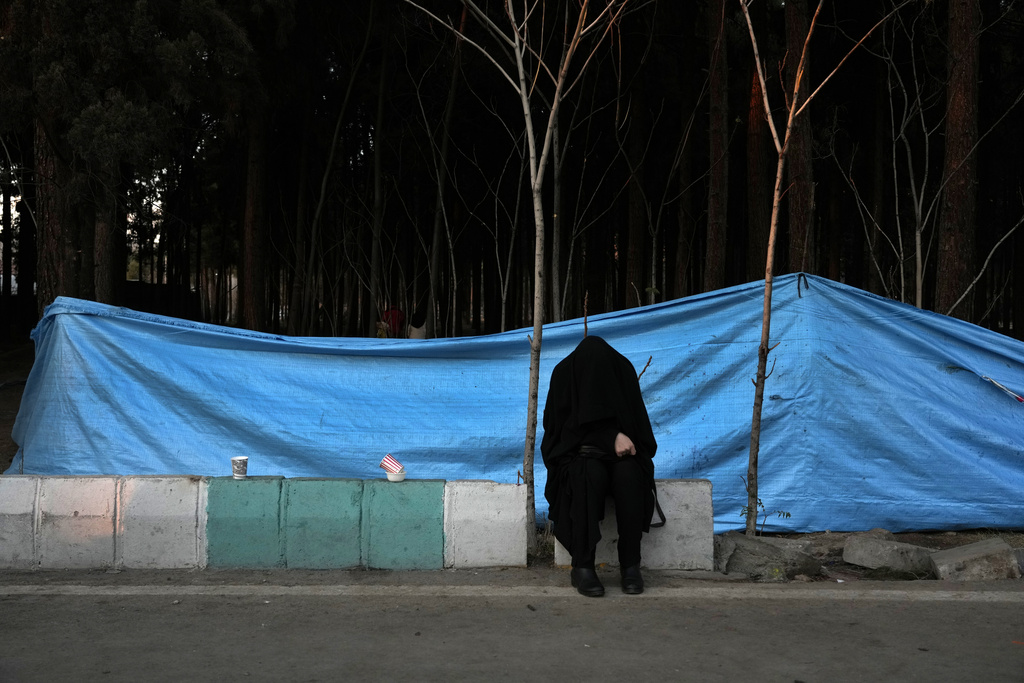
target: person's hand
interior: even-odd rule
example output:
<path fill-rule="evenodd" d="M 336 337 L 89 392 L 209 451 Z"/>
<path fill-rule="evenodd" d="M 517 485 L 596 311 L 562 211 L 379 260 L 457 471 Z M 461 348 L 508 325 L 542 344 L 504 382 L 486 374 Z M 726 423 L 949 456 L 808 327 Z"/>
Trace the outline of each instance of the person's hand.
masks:
<path fill-rule="evenodd" d="M 625 434 L 620 432 L 616 437 L 615 442 L 615 452 L 618 457 L 623 457 L 627 455 L 635 455 L 636 451 L 635 446 L 631 439 Z"/>

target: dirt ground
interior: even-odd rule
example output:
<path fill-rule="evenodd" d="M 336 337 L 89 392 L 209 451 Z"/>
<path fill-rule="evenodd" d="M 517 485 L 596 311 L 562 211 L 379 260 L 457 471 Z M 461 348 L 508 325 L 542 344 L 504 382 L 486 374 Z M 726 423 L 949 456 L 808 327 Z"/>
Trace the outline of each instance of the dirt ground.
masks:
<path fill-rule="evenodd" d="M 18 448 L 12 437 L 13 426 L 18 412 L 24 387 L 34 359 L 34 344 L 30 341 L 0 345 L 0 473 L 10 466 Z M 892 575 L 880 570 L 869 570 L 842 562 L 842 549 L 849 532 L 821 532 L 809 534 L 786 534 L 781 537 L 811 541 L 810 553 L 821 559 L 829 578 L 884 580 L 913 579 L 918 577 Z M 933 549 L 943 549 L 965 545 L 999 535 L 1015 548 L 1024 548 L 1024 531 L 1012 532 L 981 529 L 955 532 L 927 531 L 896 534 L 899 541 Z M 531 558 L 535 563 L 549 560 L 545 546 L 552 545 L 542 538 L 540 545 L 542 549 L 536 558 Z M 549 552 L 553 560 L 553 546 Z"/>

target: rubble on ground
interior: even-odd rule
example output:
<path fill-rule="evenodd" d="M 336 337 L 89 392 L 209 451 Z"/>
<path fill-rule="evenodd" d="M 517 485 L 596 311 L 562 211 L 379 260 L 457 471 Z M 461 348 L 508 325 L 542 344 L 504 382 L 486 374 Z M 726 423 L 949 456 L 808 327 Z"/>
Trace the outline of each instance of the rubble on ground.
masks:
<path fill-rule="evenodd" d="M 777 582 L 791 580 L 800 575 L 810 577 L 821 573 L 821 562 L 805 551 L 805 547 L 798 541 L 785 542 L 789 539 L 758 537 L 749 537 L 739 532 L 730 532 L 715 537 L 716 569 L 728 574 L 742 573 L 759 582 Z"/>
<path fill-rule="evenodd" d="M 884 528 L 861 532 L 809 534 L 795 538 L 768 536 L 749 537 L 737 531 L 715 536 L 715 570 L 730 575 L 745 575 L 751 580 L 761 582 L 833 579 L 839 581 L 863 579 L 882 580 L 910 580 L 933 579 L 961 581 L 1020 579 L 1024 568 L 1024 548 L 1014 548 L 998 534 L 975 542 L 965 542 L 973 535 L 950 532 L 932 536 L 917 534 L 897 535 Z M 938 547 L 928 547 L 904 541 L 908 536 Z M 1018 538 L 1011 533 L 1011 540 Z"/>

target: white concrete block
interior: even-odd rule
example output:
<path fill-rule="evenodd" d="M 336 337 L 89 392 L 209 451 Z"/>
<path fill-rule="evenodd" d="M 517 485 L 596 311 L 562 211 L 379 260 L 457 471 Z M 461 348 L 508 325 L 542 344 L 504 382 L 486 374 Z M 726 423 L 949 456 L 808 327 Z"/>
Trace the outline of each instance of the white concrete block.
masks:
<path fill-rule="evenodd" d="M 38 493 L 39 477 L 28 475 L 0 475 L 0 569 L 22 569 L 31 568 L 37 565 L 35 542 L 36 503 Z"/>
<path fill-rule="evenodd" d="M 711 481 L 702 479 L 657 480 L 658 499 L 666 518 L 666 524 L 643 535 L 641 550 L 643 567 L 654 569 L 714 570 L 714 547 L 712 493 Z M 602 538 L 596 549 L 596 563 L 618 566 L 617 543 L 618 537 L 613 500 L 609 496 L 605 516 L 600 526 Z M 571 555 L 556 539 L 555 544 L 555 565 L 564 566 L 571 564 Z M 656 511 L 653 522 L 659 521 Z"/>
<path fill-rule="evenodd" d="M 120 479 L 118 485 L 116 565 L 128 568 L 173 569 L 182 568 L 196 568 L 200 566 L 199 547 L 197 541 L 201 477 L 184 476 L 133 476 Z"/>
<path fill-rule="evenodd" d="M 43 568 L 103 568 L 113 566 L 115 561 L 115 502 L 117 478 L 106 476 L 59 476 L 42 478 L 38 500 L 39 511 L 38 544 L 39 566 Z"/>
<path fill-rule="evenodd" d="M 491 481 L 446 481 L 444 492 L 444 566 L 450 568 L 505 566 L 527 566 L 527 542 L 526 487 L 512 484 L 501 484 Z"/>
<path fill-rule="evenodd" d="M 198 563 L 199 569 L 206 569 L 208 564 L 208 546 L 206 533 L 208 518 L 208 501 L 209 481 L 209 477 L 202 477 L 199 482 L 198 501 L 196 544 Z"/>

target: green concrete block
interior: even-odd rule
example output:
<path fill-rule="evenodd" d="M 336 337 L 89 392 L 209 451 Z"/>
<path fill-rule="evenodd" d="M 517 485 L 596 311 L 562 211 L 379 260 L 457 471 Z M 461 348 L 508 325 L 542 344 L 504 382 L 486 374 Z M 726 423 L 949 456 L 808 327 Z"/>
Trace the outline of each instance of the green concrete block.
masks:
<path fill-rule="evenodd" d="M 298 479 L 285 480 L 283 533 L 287 568 L 326 569 L 357 567 L 361 565 L 360 534 L 363 482 L 355 479 Z"/>
<path fill-rule="evenodd" d="M 239 481 L 228 476 L 209 479 L 207 510 L 207 566 L 211 568 L 272 568 L 284 566 L 283 537 L 280 530 L 283 477 L 250 477 Z"/>
<path fill-rule="evenodd" d="M 386 480 L 368 480 L 364 482 L 363 497 L 362 540 L 363 557 L 367 568 L 406 570 L 411 569 L 442 569 L 444 557 L 443 508 L 444 480 L 406 480 L 402 482 L 390 482 Z"/>

